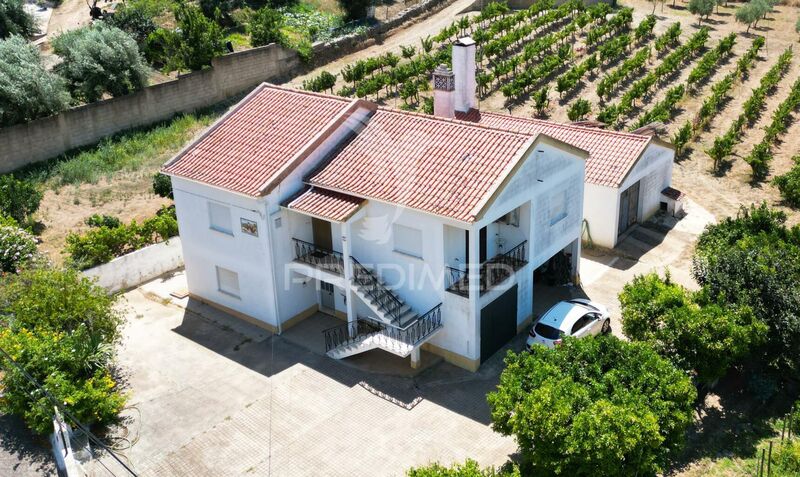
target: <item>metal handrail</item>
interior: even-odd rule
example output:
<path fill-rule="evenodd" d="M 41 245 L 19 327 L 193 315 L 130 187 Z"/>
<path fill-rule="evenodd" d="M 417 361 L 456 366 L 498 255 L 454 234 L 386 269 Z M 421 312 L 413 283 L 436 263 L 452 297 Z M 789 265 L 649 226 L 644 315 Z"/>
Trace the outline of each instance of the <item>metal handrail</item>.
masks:
<path fill-rule="evenodd" d="M 527 263 L 527 239 L 505 252 L 481 263 L 479 271 L 479 286 L 481 295 L 495 285 L 505 280 Z M 446 290 L 464 297 L 469 297 L 468 272 L 446 266 Z"/>
<path fill-rule="evenodd" d="M 372 272 L 362 265 L 356 258 L 351 256 L 351 260 L 353 265 L 353 281 L 357 283 L 364 293 L 374 300 L 379 309 L 387 315 L 394 321 L 399 321 L 401 315 L 400 311 L 403 307 L 403 303 L 395 296 L 393 292 L 383 285 Z"/>
<path fill-rule="evenodd" d="M 313 265 L 320 268 L 340 275 L 344 274 L 343 266 L 344 266 L 343 254 L 340 252 L 333 251 L 299 239 L 293 238 L 295 250 L 295 260 Z"/>
<path fill-rule="evenodd" d="M 380 331 L 383 327 L 376 327 L 375 323 L 359 319 L 354 322 L 345 323 L 340 325 L 323 330 L 323 334 L 325 342 L 326 353 L 332 349 L 359 341 L 366 335 Z"/>

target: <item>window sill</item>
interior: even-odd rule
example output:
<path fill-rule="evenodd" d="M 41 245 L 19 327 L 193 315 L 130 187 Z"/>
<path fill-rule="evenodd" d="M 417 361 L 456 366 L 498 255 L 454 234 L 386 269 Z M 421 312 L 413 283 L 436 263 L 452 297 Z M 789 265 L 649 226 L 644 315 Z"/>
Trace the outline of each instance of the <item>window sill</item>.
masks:
<path fill-rule="evenodd" d="M 564 220 L 564 219 L 569 215 L 565 213 L 554 219 L 551 219 L 550 224 L 550 226 L 553 226 Z"/>
<path fill-rule="evenodd" d="M 420 256 L 406 252 L 398 250 L 393 250 L 393 253 L 398 254 L 405 257 L 410 258 L 417 260 L 423 261 L 423 258 Z"/>
<path fill-rule="evenodd" d="M 226 296 L 237 299 L 237 300 L 241 300 L 241 296 L 221 289 L 218 289 L 218 292 Z"/>
<path fill-rule="evenodd" d="M 209 227 L 210 230 L 218 233 L 232 237 L 234 237 L 234 235 L 232 231 L 217 228 L 213 227 Z"/>

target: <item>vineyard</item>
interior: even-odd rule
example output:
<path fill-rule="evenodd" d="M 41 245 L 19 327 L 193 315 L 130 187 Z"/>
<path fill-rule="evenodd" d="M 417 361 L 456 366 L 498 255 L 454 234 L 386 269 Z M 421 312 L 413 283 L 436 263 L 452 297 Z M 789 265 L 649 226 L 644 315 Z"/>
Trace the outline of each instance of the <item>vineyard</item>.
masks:
<path fill-rule="evenodd" d="M 689 17 L 653 15 L 648 9 L 625 6 L 613 8 L 603 3 L 587 6 L 576 0 L 557 5 L 549 0 L 541 0 L 525 10 L 515 11 L 495 2 L 478 12 L 462 16 L 441 31 L 395 50 L 353 62 L 333 74 L 324 71 L 304 80 L 303 88 L 342 96 L 363 98 L 413 111 L 433 113 L 430 76 L 437 64 L 450 64 L 451 43 L 468 34 L 476 41 L 478 98 L 482 109 L 563 121 L 594 120 L 605 124 L 605 128 L 628 132 L 653 124 L 663 124 L 660 135 L 675 144 L 678 164 L 688 160 L 708 178 L 722 178 L 732 169 L 741 182 L 768 186 L 768 179 L 785 171 L 776 168 L 775 156 L 787 139 L 800 103 L 800 83 L 792 73 L 798 60 L 789 45 L 768 42 L 758 27 L 745 35 L 743 29 L 700 26 Z M 781 159 L 780 167 L 785 168 L 787 160 Z"/>

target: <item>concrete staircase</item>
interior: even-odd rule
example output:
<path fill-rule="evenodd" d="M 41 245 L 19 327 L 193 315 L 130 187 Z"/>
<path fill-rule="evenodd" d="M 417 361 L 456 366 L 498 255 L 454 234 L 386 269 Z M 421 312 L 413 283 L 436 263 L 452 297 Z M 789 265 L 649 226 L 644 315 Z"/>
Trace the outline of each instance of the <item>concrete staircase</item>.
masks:
<path fill-rule="evenodd" d="M 400 327 L 405 327 L 416 320 L 420 316 L 392 290 L 387 287 L 381 278 L 376 275 L 368 268 L 359 263 L 355 258 L 351 257 L 353 264 L 353 280 L 351 285 L 354 292 L 370 309 L 380 321 L 388 325 Z"/>
<path fill-rule="evenodd" d="M 375 332 L 359 336 L 351 342 L 340 345 L 328 351 L 327 355 L 335 359 L 341 359 L 361 353 L 375 349 L 382 349 L 398 356 L 402 357 L 406 357 L 410 355 L 414 349 L 413 345 L 406 343 L 387 335 L 382 332 Z"/>

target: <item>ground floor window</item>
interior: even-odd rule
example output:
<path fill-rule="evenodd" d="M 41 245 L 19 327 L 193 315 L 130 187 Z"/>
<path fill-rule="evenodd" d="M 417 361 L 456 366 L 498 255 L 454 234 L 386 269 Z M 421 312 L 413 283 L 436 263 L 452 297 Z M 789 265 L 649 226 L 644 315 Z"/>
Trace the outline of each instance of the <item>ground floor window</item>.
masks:
<path fill-rule="evenodd" d="M 216 271 L 219 291 L 238 298 L 240 295 L 239 280 L 238 273 L 221 267 L 217 266 Z"/>

